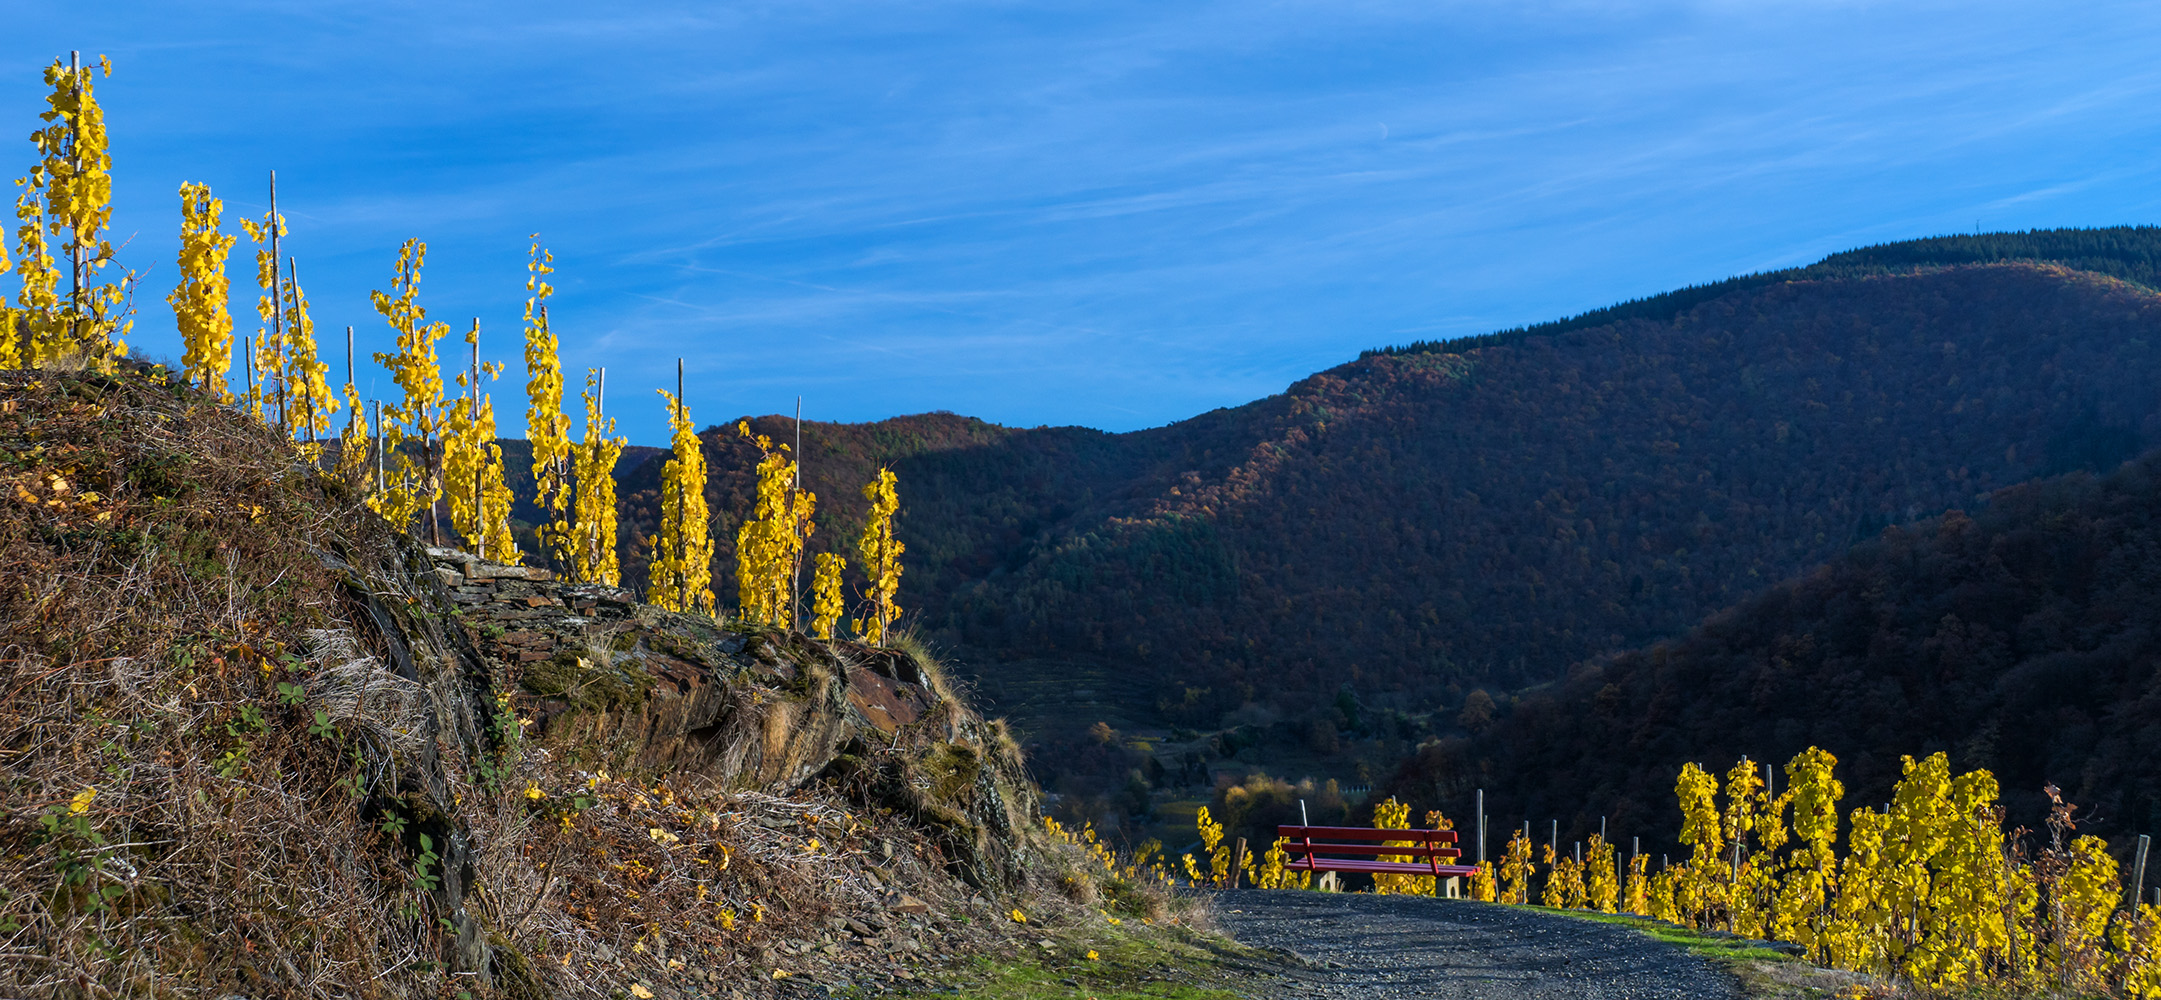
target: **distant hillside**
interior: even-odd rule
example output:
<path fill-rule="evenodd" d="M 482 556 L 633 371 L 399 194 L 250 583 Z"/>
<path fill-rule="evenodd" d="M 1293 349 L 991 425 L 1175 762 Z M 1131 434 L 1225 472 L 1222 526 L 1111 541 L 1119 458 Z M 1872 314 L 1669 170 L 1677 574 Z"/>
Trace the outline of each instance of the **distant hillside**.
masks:
<path fill-rule="evenodd" d="M 2161 831 L 2161 456 L 2156 451 L 2102 479 L 2085 474 L 2016 486 L 1991 496 L 1985 508 L 1891 529 L 1827 565 L 1721 613 L 1683 637 L 1575 668 L 1564 682 L 1525 695 L 1482 736 L 1430 744 L 1396 778 L 1395 789 L 1430 804 L 1438 794 L 1452 810 L 1469 810 L 1471 791 L 1482 786 L 1499 825 L 1556 818 L 1579 840 L 1605 816 L 1621 834 L 1670 837 L 1680 826 L 1672 786 L 1681 763 L 1695 760 L 1722 771 L 1742 754 L 1781 763 L 1811 744 L 1837 753 L 1850 808 L 1886 800 L 1902 755 L 1947 751 L 1957 769 L 1990 768 L 2001 780 L 2013 822 L 2038 827 L 2046 809 L 2039 788 L 2053 781 L 2095 817 L 2083 830 L 2108 836 Z"/>
<path fill-rule="evenodd" d="M 1910 272 L 1922 268 L 2014 262 L 2051 264 L 2113 277 L 2161 292 L 2161 227 L 2142 226 L 1956 235 L 1892 243 L 1836 253 L 1813 265 L 1740 276 L 1633 300 L 1564 319 L 1477 336 L 1440 341 L 1426 341 L 1366 351 L 1362 356 L 1458 351 L 1516 341 L 1527 336 L 1556 334 L 1637 319 L 1666 322 L 1694 307 L 1730 293 L 1796 280 L 1831 280 Z"/>
<path fill-rule="evenodd" d="M 531 442 L 521 439 L 503 439 L 498 442 L 503 450 L 506 482 L 514 497 L 512 516 L 514 524 L 529 526 L 539 521 L 539 511 L 534 501 L 535 487 L 532 472 Z M 629 475 L 650 458 L 667 453 L 666 449 L 646 446 L 626 445 L 613 472 L 619 480 Z M 535 547 L 532 537 L 521 531 L 521 546 Z M 572 433 L 575 439 L 582 439 L 582 416 L 581 423 L 573 426 Z"/>
<path fill-rule="evenodd" d="M 1679 309 L 1623 307 L 1603 323 L 1522 332 L 1462 348 L 1374 354 L 1301 381 L 1283 394 L 1154 430 L 1115 435 L 1074 428 L 1011 429 L 935 413 L 865 425 L 805 424 L 803 454 L 823 512 L 815 546 L 848 549 L 863 505 L 855 489 L 881 463 L 900 473 L 909 569 L 901 591 L 912 621 L 971 667 L 990 700 L 1037 722 L 1118 711 L 1115 721 L 1209 726 L 1248 701 L 1294 710 L 1347 684 L 1374 706 L 1453 712 L 1471 687 L 1509 688 L 1550 679 L 1584 658 L 1654 641 L 1880 531 L 2031 477 L 2076 469 L 2107 469 L 2161 437 L 2154 386 L 2161 377 L 2161 299 L 2138 284 L 2041 260 L 2062 259 L 2147 280 L 2161 230 L 2123 229 L 1919 241 L 1839 255 L 1825 277 L 1781 276 L 1695 297 Z M 727 429 L 706 437 L 723 573 L 732 566 L 733 523 L 748 503 L 749 450 Z M 651 532 L 656 462 L 625 478 L 627 527 Z M 758 428 L 782 436 L 787 421 L 765 417 Z M 1076 687 L 1116 696 L 1075 699 Z"/>

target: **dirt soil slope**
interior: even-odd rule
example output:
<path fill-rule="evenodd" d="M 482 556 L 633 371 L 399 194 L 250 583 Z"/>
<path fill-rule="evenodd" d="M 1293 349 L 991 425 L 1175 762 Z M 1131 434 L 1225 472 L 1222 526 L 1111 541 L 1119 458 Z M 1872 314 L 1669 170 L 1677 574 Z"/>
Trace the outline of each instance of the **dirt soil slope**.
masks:
<path fill-rule="evenodd" d="M 520 1000 L 567 997 L 768 997 L 801 983 L 883 989 L 1063 922 L 1156 916 L 1138 895 L 1098 900 L 1049 880 L 1078 870 L 1082 849 L 1035 835 L 1036 797 L 1011 737 L 944 686 L 929 657 L 648 608 L 620 590 L 559 584 L 547 572 L 425 547 L 366 508 L 359 482 L 326 473 L 268 427 L 151 367 L 129 363 L 115 373 L 0 370 L 0 997 L 161 996 Z"/>

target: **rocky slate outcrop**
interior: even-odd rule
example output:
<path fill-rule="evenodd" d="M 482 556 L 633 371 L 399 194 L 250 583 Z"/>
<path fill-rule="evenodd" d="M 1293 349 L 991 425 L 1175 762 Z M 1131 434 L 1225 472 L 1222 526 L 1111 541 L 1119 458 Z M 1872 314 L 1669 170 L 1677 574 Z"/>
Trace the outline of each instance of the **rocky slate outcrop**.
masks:
<path fill-rule="evenodd" d="M 835 782 L 865 804 L 903 810 L 925 826 L 961 878 L 983 889 L 1017 886 L 1027 860 L 1024 830 L 1037 806 L 1016 747 L 1000 722 L 986 722 L 945 690 L 934 665 L 901 650 L 815 640 L 804 634 L 733 626 L 640 603 L 625 588 L 560 583 L 546 570 L 495 564 L 459 550 L 430 548 L 438 577 L 502 689 L 519 691 L 518 713 L 534 720 L 527 735 L 540 746 L 586 767 L 702 776 L 728 787 L 784 794 L 821 780 Z"/>

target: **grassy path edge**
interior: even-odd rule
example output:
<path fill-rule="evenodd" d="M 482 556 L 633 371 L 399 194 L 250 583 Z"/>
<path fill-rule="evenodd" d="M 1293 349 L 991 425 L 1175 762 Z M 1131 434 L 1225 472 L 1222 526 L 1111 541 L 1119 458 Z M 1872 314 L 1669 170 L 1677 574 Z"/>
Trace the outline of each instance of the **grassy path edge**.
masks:
<path fill-rule="evenodd" d="M 1222 935 L 1185 926 L 1125 926 L 1088 925 L 1046 928 L 1034 943 L 977 957 L 945 973 L 943 984 L 878 995 L 899 998 L 951 997 L 957 994 L 979 1000 L 1237 1000 L 1249 994 L 1234 991 L 1233 987 L 1253 985 L 1272 958 Z"/>
<path fill-rule="evenodd" d="M 1746 995 L 1754 1000 L 1804 1000 L 1857 995 L 1853 987 L 1862 987 L 1861 996 L 1870 993 L 1871 979 L 1856 973 L 1818 967 L 1798 956 L 1774 947 L 1772 943 L 1718 931 L 1703 931 L 1642 916 L 1539 906 L 1526 907 L 1565 917 L 1625 927 L 1713 962 L 1736 977 Z"/>
<path fill-rule="evenodd" d="M 1127 926 L 1086 925 L 1045 928 L 1035 942 L 978 957 L 912 989 L 874 995 L 915 1000 L 961 995 L 977 1000 L 1233 1000 L 1272 978 L 1268 967 L 1281 964 L 1282 957 L 1247 947 L 1221 934 L 1185 926 Z M 1816 1000 L 1876 994 L 1880 985 L 1859 974 L 1817 967 L 1766 942 L 1715 931 L 1702 931 L 1639 916 L 1533 906 L 1522 907 L 1563 917 L 1620 926 L 1702 958 L 1733 975 L 1750 1000 Z"/>

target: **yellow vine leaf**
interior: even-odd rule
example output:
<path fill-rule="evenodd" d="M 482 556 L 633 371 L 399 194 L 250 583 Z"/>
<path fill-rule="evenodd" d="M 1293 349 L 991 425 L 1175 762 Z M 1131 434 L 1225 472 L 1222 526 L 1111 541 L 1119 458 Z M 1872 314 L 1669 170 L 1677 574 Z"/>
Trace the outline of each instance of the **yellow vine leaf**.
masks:
<path fill-rule="evenodd" d="M 661 529 L 649 568 L 648 602 L 666 609 L 712 615 L 715 601 L 711 586 L 712 545 L 707 504 L 703 492 L 707 474 L 703 452 L 687 410 L 673 394 L 658 390 L 668 403 L 668 413 L 673 433 L 673 455 L 664 466 L 661 487 L 662 512 Z"/>
<path fill-rule="evenodd" d="M 328 431 L 340 404 L 327 383 L 328 366 L 319 360 L 313 322 L 305 294 L 288 260 L 287 278 L 283 292 L 285 369 L 280 373 L 281 383 L 288 387 L 290 415 L 287 421 L 289 432 L 295 440 L 303 442 L 302 452 L 312 460 L 318 457 L 317 435 Z"/>
<path fill-rule="evenodd" d="M 9 336 L 6 358 L 10 367 L 39 367 L 60 356 L 65 342 L 66 321 L 62 316 L 58 290 L 61 276 L 46 240 L 43 166 L 33 166 L 28 175 L 15 183 L 23 189 L 16 202 L 17 230 L 17 251 L 14 268 L 21 284 L 17 299 L 20 310 L 9 310 L 14 329 L 20 329 L 21 340 Z"/>
<path fill-rule="evenodd" d="M 569 436 L 570 419 L 563 411 L 563 382 L 558 340 L 549 322 L 547 302 L 554 289 L 545 278 L 554 272 L 552 253 L 543 249 L 535 233 L 529 248 L 526 288 L 529 294 L 524 307 L 524 357 L 527 375 L 527 437 L 531 445 L 536 504 L 542 514 L 538 532 L 544 552 L 562 566 L 572 566 L 578 561 L 573 553 L 579 542 L 568 516 L 574 498 L 572 445 Z"/>
<path fill-rule="evenodd" d="M 24 227 L 40 230 L 34 237 L 18 228 L 19 272 L 24 279 L 23 304 L 30 314 L 28 363 L 39 366 L 74 353 L 99 371 L 110 371 L 113 361 L 128 350 L 121 337 L 132 324 L 123 318 L 134 276 L 100 285 L 92 283 L 95 275 L 113 262 L 114 249 L 105 236 L 111 222 L 112 164 L 102 110 L 95 96 L 93 69 L 77 69 L 56 60 L 45 71 L 47 109 L 39 117 L 46 124 L 30 135 L 41 159 L 19 184 L 26 189 L 16 208 Z M 60 269 L 44 243 L 47 236 L 57 239 L 59 254 L 68 259 L 84 280 L 62 300 L 59 294 Z M 101 56 L 98 61 L 110 77 L 109 62 Z"/>
<path fill-rule="evenodd" d="M 794 577 L 807 539 L 814 529 L 811 519 L 816 503 L 815 495 L 797 487 L 798 469 L 785 444 L 775 447 L 769 437 L 752 433 L 747 420 L 738 424 L 738 434 L 757 446 L 762 456 L 756 468 L 756 492 L 752 511 L 737 531 L 738 597 L 742 618 L 751 622 L 786 627 L 793 624 Z"/>
<path fill-rule="evenodd" d="M 827 552 L 816 555 L 813 587 L 812 634 L 818 638 L 829 641 L 834 638 L 834 630 L 844 612 L 841 578 L 846 559 L 835 553 Z"/>
<path fill-rule="evenodd" d="M 478 381 L 499 379 L 503 365 L 484 362 L 475 370 L 461 372 L 455 381 L 467 392 L 449 406 L 445 421 L 443 469 L 448 506 L 454 528 L 474 551 L 483 558 L 510 565 L 518 564 L 523 558 L 509 525 L 513 497 L 505 482 L 502 453 L 497 438 L 491 395 L 482 392 Z M 476 320 L 465 340 L 477 353 L 480 329 Z"/>
<path fill-rule="evenodd" d="M 404 395 L 396 407 L 386 407 L 381 444 L 387 458 L 395 458 L 395 472 L 381 493 L 369 496 L 369 505 L 401 529 L 409 526 L 414 518 L 432 508 L 441 495 L 440 438 L 442 431 L 443 381 L 434 344 L 449 333 L 448 324 L 428 322 L 425 311 L 416 301 L 427 245 L 409 238 L 401 247 L 391 292 L 370 291 L 372 305 L 397 334 L 394 352 L 375 352 L 373 360 L 387 368 Z M 417 445 L 418 455 L 404 445 L 409 438 Z"/>
<path fill-rule="evenodd" d="M 881 645 L 887 641 L 887 631 L 903 610 L 895 600 L 902 571 L 900 559 L 906 548 L 895 536 L 894 519 L 898 512 L 897 477 L 888 469 L 880 468 L 877 479 L 863 487 L 863 496 L 871 502 L 871 509 L 857 547 L 870 583 L 868 598 L 872 617 L 853 621 L 850 630 L 870 644 Z"/>
<path fill-rule="evenodd" d="M 183 183 L 179 190 L 182 218 L 180 247 L 177 260 L 180 281 L 166 299 L 175 312 L 176 324 L 184 345 L 184 378 L 219 402 L 232 399 L 225 382 L 232 360 L 233 323 L 228 306 L 230 287 L 225 271 L 227 258 L 238 238 L 220 232 L 221 203 L 205 184 Z"/>
<path fill-rule="evenodd" d="M 615 484 L 612 472 L 627 440 L 613 436 L 614 420 L 603 418 L 599 369 L 588 369 L 583 399 L 586 419 L 583 443 L 572 446 L 573 488 L 568 535 L 567 573 L 571 581 L 616 586 L 620 579 Z"/>

